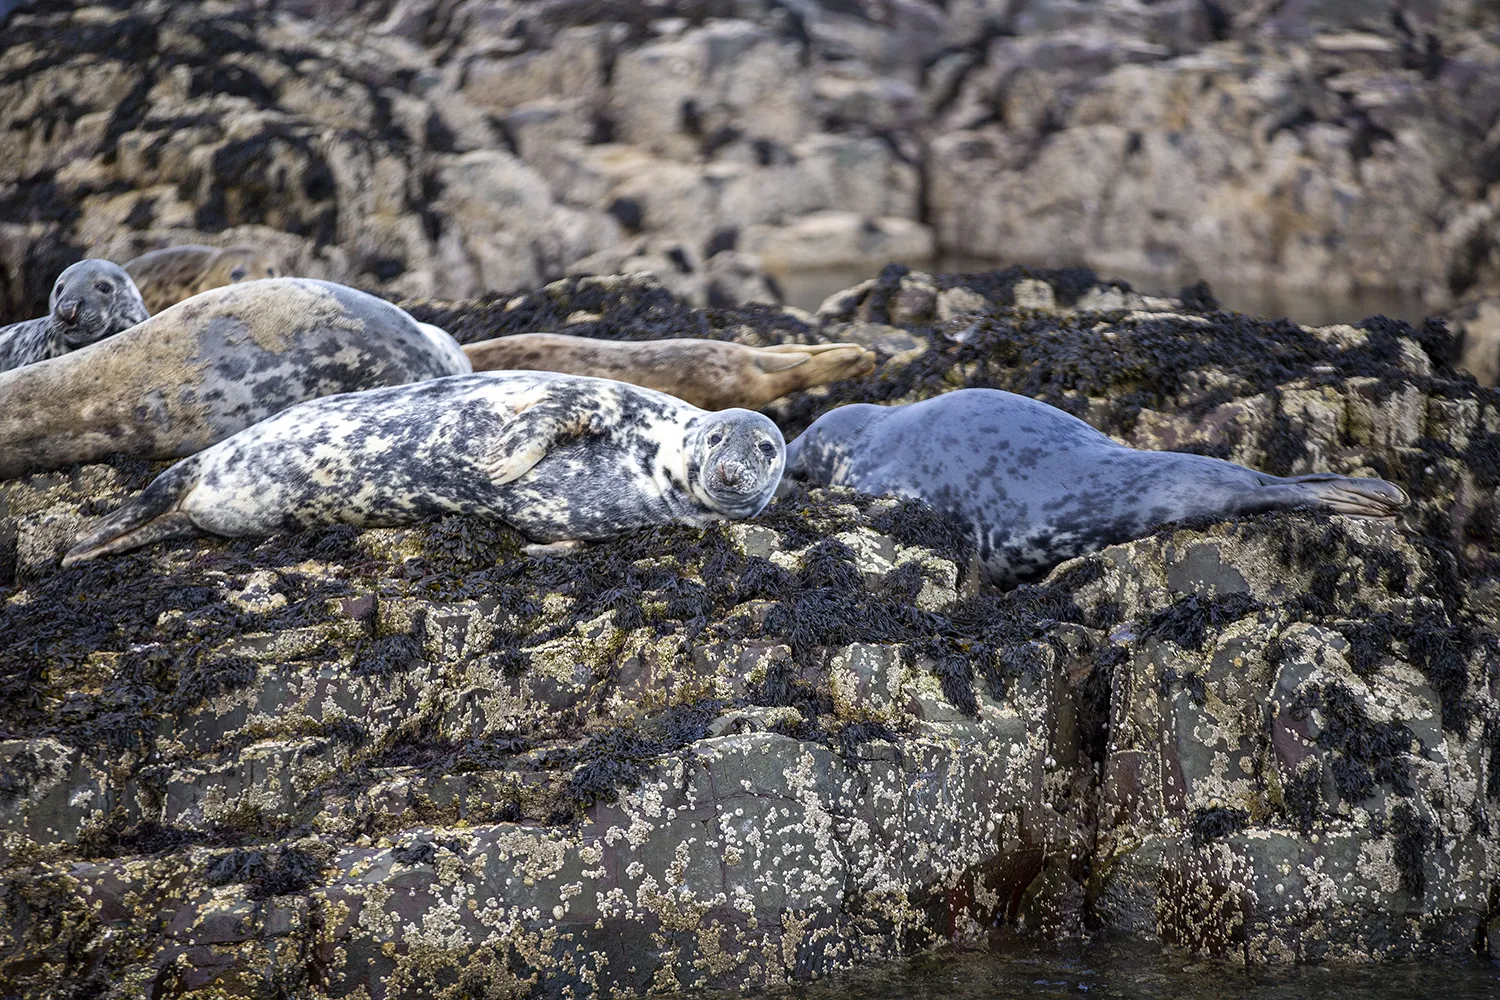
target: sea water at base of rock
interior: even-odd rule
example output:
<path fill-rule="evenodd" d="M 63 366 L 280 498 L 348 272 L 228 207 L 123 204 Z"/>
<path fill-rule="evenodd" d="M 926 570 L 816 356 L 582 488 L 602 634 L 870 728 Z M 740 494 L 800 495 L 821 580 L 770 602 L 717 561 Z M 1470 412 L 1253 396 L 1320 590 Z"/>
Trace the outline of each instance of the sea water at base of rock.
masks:
<path fill-rule="evenodd" d="M 1036 997 L 1107 997 L 1125 1000 L 1299 1000 L 1336 994 L 1340 1000 L 1426 1000 L 1437 995 L 1449 1000 L 1491 1000 L 1500 994 L 1500 965 L 1483 960 L 1368 966 L 1337 964 L 1247 968 L 1214 961 L 1197 961 L 1181 954 L 1143 944 L 1095 942 L 1085 946 L 1039 947 L 1030 943 L 1007 942 L 979 951 L 948 951 L 925 956 L 895 968 L 886 967 L 795 990 L 794 995 L 805 1000 L 1009 1000 Z"/>

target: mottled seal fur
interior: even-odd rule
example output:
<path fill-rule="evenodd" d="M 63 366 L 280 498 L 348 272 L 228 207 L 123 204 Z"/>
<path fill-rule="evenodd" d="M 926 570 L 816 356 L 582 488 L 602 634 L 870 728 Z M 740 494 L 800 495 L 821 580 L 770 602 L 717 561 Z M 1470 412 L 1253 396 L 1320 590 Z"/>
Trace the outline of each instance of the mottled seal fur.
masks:
<path fill-rule="evenodd" d="M 455 341 L 385 301 L 342 285 L 308 279 L 280 278 L 231 285 L 197 295 L 115 336 L 42 364 L 0 374 L 0 479 L 49 470 L 118 453 L 154 458 L 177 458 L 196 452 L 296 403 L 320 396 L 470 372 L 467 360 Z"/>
<path fill-rule="evenodd" d="M 520 334 L 464 345 L 475 371 L 532 370 L 560 372 L 609 378 L 661 391 L 705 409 L 758 408 L 790 392 L 843 379 L 867 375 L 875 369 L 875 354 L 858 344 L 838 343 L 754 348 L 735 343 L 689 338 L 635 342 L 613 341 L 554 334 Z"/>
<path fill-rule="evenodd" d="M 50 295 L 48 316 L 22 322 L 0 329 L 0 371 L 9 370 L 63 355 L 123 331 L 145 320 L 149 315 L 139 291 L 129 275 L 117 265 L 105 260 L 89 259 L 70 265 L 57 278 Z"/>
<path fill-rule="evenodd" d="M 961 518 L 972 530 L 985 578 L 1005 586 L 1034 578 L 1064 560 L 1143 535 L 1161 523 L 1202 515 L 1235 516 L 1280 509 L 1317 508 L 1363 517 L 1389 517 L 1408 502 L 1402 490 L 1386 481 L 1318 474 L 1287 478 L 1268 475 L 1219 459 L 1183 453 L 1136 450 L 1117 443 L 1079 419 L 1044 403 L 996 389 L 964 389 L 921 402 L 889 407 L 861 404 L 839 407 L 823 415 L 788 447 L 787 478 L 816 484 L 846 486 L 870 493 L 915 497 Z"/>
<path fill-rule="evenodd" d="M 189 244 L 151 251 L 129 261 L 123 266 L 136 282 L 149 312 L 155 314 L 201 292 L 239 282 L 277 277 L 281 275 L 281 268 L 275 256 L 254 246 L 237 246 L 225 248 Z"/>
<path fill-rule="evenodd" d="M 65 565 L 183 534 L 258 535 L 331 523 L 390 527 L 457 512 L 504 521 L 541 544 L 600 540 L 652 526 L 752 517 L 764 509 L 780 480 L 786 453 L 782 435 L 766 416 L 743 409 L 710 413 L 661 393 L 611 380 L 532 372 L 470 375 L 319 399 L 295 406 L 173 466 L 79 541 L 63 560 Z"/>

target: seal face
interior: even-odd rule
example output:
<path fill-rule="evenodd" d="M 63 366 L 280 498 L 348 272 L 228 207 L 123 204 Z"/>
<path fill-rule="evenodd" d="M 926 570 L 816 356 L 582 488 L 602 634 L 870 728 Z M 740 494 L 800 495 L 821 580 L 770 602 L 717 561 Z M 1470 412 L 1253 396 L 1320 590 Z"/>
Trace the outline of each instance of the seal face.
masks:
<path fill-rule="evenodd" d="M 769 502 L 784 470 L 785 446 L 780 432 L 766 416 L 742 409 L 711 414 L 661 393 L 611 380 L 546 373 L 462 375 L 415 384 L 328 397 L 297 405 L 175 465 L 79 541 L 64 560 L 69 564 L 181 534 L 259 535 L 329 523 L 375 526 L 410 524 L 434 516 L 463 513 L 504 521 L 539 543 L 603 540 L 646 527 L 752 517 Z"/>
<path fill-rule="evenodd" d="M 788 447 L 787 478 L 823 485 L 841 485 L 872 493 L 918 498 L 963 520 L 971 529 L 986 580 L 1009 586 L 1038 576 L 1064 560 L 1141 536 L 1162 523 L 1200 515 L 1235 516 L 1280 509 L 1319 508 L 1359 517 L 1388 518 L 1408 502 L 1403 490 L 1383 480 L 1347 478 L 1325 473 L 1287 478 L 1268 475 L 1220 459 L 1183 453 L 1143 451 L 1121 445 L 1078 418 L 1036 400 L 992 389 L 964 389 L 916 403 L 887 407 L 859 403 L 826 412 Z"/>
<path fill-rule="evenodd" d="M 139 291 L 129 275 L 117 265 L 105 260 L 89 259 L 70 265 L 58 277 L 50 294 L 48 316 L 15 324 L 0 330 L 0 370 L 12 369 L 62 355 L 97 342 L 143 322 L 148 314 Z"/>
<path fill-rule="evenodd" d="M 455 343 L 435 328 L 423 330 L 411 316 L 385 301 L 342 285 L 306 279 L 281 278 L 242 282 L 199 294 L 123 332 L 48 362 L 0 374 L 0 478 L 42 471 L 115 453 L 172 459 L 191 454 L 297 403 L 317 397 L 468 372 L 469 364 Z"/>
<path fill-rule="evenodd" d="M 540 333 L 512 335 L 464 345 L 475 371 L 540 370 L 610 378 L 668 393 L 704 409 L 758 408 L 790 392 L 871 373 L 875 366 L 875 353 L 853 342 L 755 348 L 732 342 L 685 338 L 630 342 Z"/>
<path fill-rule="evenodd" d="M 236 246 L 222 249 L 193 243 L 148 252 L 127 262 L 124 267 L 137 283 L 149 313 L 155 314 L 187 298 L 208 290 L 239 282 L 279 277 L 283 270 L 274 255 L 253 246 Z"/>

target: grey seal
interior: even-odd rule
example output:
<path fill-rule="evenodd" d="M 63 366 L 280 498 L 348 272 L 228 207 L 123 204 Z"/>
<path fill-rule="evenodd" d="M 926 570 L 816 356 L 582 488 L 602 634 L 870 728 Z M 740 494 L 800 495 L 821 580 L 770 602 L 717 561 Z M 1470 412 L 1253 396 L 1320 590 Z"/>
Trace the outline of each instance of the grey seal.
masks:
<path fill-rule="evenodd" d="M 1401 488 L 1380 479 L 1350 478 L 1325 473 L 1281 478 L 1208 456 L 1139 450 L 1119 444 L 1080 419 L 1039 401 L 999 390 L 977 388 L 955 391 L 925 401 L 886 407 L 863 403 L 838 407 L 824 414 L 788 446 L 787 479 L 921 499 L 935 508 L 957 515 L 971 530 L 984 576 L 990 582 L 1007 586 L 1035 578 L 1062 561 L 1143 535 L 1159 524 L 1202 515 L 1236 516 L 1283 509 L 1316 508 L 1364 518 L 1389 518 L 1409 500 Z"/>
<path fill-rule="evenodd" d="M 687 338 L 627 342 L 545 333 L 512 335 L 468 344 L 463 348 L 475 371 L 540 370 L 610 378 L 666 392 L 704 409 L 758 408 L 793 391 L 870 374 L 875 368 L 875 353 L 854 343 L 790 344 L 756 348 L 732 342 Z"/>
<path fill-rule="evenodd" d="M 149 312 L 154 314 L 204 291 L 243 281 L 281 277 L 281 268 L 277 259 L 271 252 L 247 245 L 219 248 L 196 244 L 186 244 L 147 252 L 125 263 L 124 268 L 135 281 Z"/>
<path fill-rule="evenodd" d="M 783 470 L 786 449 L 779 429 L 766 416 L 747 410 L 706 411 L 659 392 L 611 380 L 546 373 L 471 374 L 303 402 L 173 466 L 82 538 L 64 557 L 64 566 L 179 535 L 204 533 L 248 537 L 330 523 L 391 527 L 458 512 L 503 521 L 544 546 L 602 540 L 647 527 L 753 517 L 771 500 Z"/>
<path fill-rule="evenodd" d="M 188 456 L 296 403 L 321 396 L 471 372 L 470 364 L 457 343 L 437 328 L 421 325 L 397 306 L 346 286 L 308 279 L 280 278 L 233 284 L 196 295 L 119 334 L 42 364 L 0 373 L 0 479 L 48 470 L 117 453 L 161 459 Z"/>
<path fill-rule="evenodd" d="M 143 322 L 149 315 L 139 290 L 127 272 L 113 262 L 97 259 L 87 259 L 70 265 L 56 279 L 49 298 L 49 315 L 0 328 L 0 371 L 10 370 L 59 356 L 97 342 Z"/>

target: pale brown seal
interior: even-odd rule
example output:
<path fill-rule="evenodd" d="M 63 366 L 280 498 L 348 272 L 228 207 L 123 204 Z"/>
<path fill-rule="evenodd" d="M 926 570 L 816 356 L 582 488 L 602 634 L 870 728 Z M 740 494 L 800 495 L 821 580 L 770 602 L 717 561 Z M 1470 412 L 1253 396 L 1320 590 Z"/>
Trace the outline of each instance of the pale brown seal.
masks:
<path fill-rule="evenodd" d="M 155 314 L 187 298 L 208 290 L 244 281 L 279 277 L 282 269 L 274 255 L 257 247 L 244 245 L 225 248 L 189 244 L 151 251 L 129 261 L 123 266 L 134 280 L 150 313 Z"/>
<path fill-rule="evenodd" d="M 47 470 L 116 453 L 170 459 L 191 454 L 299 402 L 325 395 L 465 373 L 471 368 L 455 341 L 383 300 L 341 285 L 307 279 L 281 278 L 230 285 L 197 295 L 117 335 L 51 360 L 0 374 L 0 479 Z"/>
<path fill-rule="evenodd" d="M 688 338 L 633 342 L 595 339 L 547 333 L 514 335 L 463 345 L 475 371 L 536 370 L 609 378 L 667 393 L 703 409 L 714 410 L 738 407 L 756 409 L 793 391 L 872 373 L 876 355 L 858 344 L 840 343 L 752 348 L 738 343 Z"/>
<path fill-rule="evenodd" d="M 763 414 L 740 409 L 709 413 L 666 394 L 612 380 L 533 372 L 468 375 L 317 399 L 297 405 L 173 466 L 77 542 L 64 565 L 186 534 L 253 536 L 334 523 L 393 527 L 455 512 L 504 521 L 543 545 L 600 540 L 651 527 L 753 517 L 767 505 L 781 477 L 786 449 L 778 427 Z"/>

